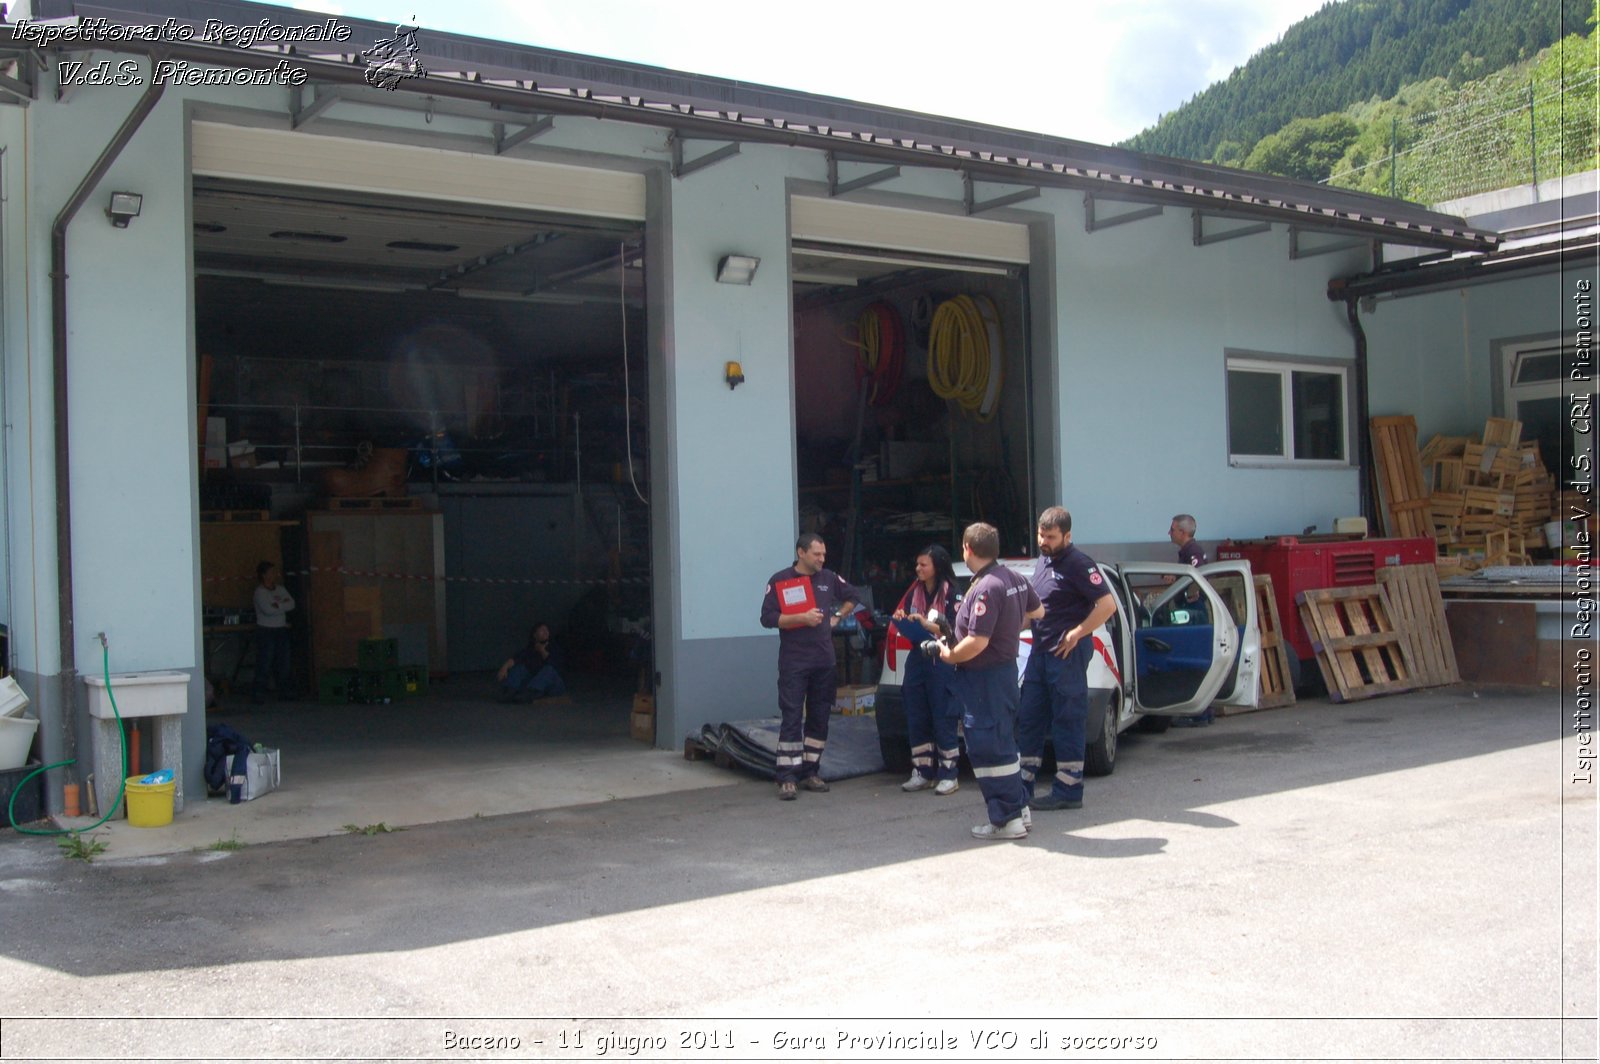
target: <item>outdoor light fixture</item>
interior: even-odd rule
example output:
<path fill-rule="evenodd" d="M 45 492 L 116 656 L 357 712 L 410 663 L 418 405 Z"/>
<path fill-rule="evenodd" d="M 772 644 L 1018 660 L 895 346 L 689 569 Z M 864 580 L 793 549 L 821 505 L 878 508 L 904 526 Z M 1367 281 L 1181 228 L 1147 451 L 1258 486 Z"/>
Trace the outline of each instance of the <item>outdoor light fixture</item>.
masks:
<path fill-rule="evenodd" d="M 758 257 L 735 254 L 730 254 L 721 258 L 717 265 L 716 280 L 719 283 L 745 285 L 751 284 L 760 261 Z"/>
<path fill-rule="evenodd" d="M 725 379 L 731 391 L 746 380 L 740 363 L 735 361 L 728 361 L 725 368 Z"/>
<path fill-rule="evenodd" d="M 117 191 L 111 194 L 106 213 L 113 226 L 119 228 L 126 228 L 132 218 L 139 216 L 142 206 L 142 194 Z"/>

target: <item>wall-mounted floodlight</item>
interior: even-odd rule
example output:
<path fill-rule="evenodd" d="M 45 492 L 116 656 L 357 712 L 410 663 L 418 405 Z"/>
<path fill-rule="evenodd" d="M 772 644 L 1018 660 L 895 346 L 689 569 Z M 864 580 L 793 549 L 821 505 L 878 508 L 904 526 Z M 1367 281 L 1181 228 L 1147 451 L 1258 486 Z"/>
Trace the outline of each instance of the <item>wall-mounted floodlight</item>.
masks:
<path fill-rule="evenodd" d="M 142 194 L 118 191 L 111 194 L 106 213 L 113 226 L 119 228 L 126 228 L 132 218 L 139 216 L 142 206 Z"/>
<path fill-rule="evenodd" d="M 721 258 L 717 264 L 716 279 L 717 283 L 745 285 L 751 284 L 760 262 L 758 257 L 736 254 L 730 254 Z"/>

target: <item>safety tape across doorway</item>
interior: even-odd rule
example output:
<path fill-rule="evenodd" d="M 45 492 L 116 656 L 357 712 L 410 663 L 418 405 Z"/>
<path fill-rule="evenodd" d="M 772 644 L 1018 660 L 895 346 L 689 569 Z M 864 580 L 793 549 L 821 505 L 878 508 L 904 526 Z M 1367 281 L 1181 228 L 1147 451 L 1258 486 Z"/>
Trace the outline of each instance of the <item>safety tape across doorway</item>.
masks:
<path fill-rule="evenodd" d="M 284 571 L 284 575 L 310 577 L 327 574 L 406 581 L 518 586 L 543 585 L 584 586 L 624 584 L 649 584 L 651 578 L 644 576 L 626 576 L 582 579 L 578 578 L 562 579 L 466 576 L 386 572 L 339 567 L 335 568 L 313 566 L 302 569 Z M 243 582 L 255 583 L 256 576 L 203 576 L 202 583 Z"/>

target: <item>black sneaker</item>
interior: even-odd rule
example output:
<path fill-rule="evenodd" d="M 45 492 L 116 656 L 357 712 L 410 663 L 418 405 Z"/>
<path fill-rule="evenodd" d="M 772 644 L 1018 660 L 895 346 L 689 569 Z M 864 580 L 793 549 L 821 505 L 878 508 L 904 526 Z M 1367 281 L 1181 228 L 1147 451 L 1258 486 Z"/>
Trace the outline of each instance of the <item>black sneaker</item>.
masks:
<path fill-rule="evenodd" d="M 1083 804 L 1081 799 L 1060 798 L 1053 795 L 1042 796 L 1030 800 L 1029 806 L 1032 810 L 1041 811 L 1046 811 L 1080 809 Z"/>

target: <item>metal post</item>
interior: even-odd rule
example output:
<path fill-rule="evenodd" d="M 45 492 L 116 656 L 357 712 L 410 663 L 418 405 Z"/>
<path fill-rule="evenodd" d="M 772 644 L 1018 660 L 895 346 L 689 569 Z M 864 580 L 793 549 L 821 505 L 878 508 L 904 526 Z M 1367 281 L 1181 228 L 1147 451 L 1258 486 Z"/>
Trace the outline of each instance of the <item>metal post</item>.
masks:
<path fill-rule="evenodd" d="M 429 410 L 429 444 L 431 459 L 430 465 L 433 491 L 437 494 L 439 482 L 439 437 L 440 429 L 437 411 Z"/>
<path fill-rule="evenodd" d="M 1397 193 L 1397 127 L 1398 121 L 1397 116 L 1391 118 L 1391 149 L 1390 194 L 1391 198 L 1398 198 Z"/>
<path fill-rule="evenodd" d="M 573 414 L 574 432 L 574 470 L 572 530 L 573 558 L 572 578 L 577 579 L 581 571 L 580 533 L 582 526 L 581 435 L 581 413 L 575 410 Z"/>
<path fill-rule="evenodd" d="M 1537 151 L 1535 109 L 1535 83 L 1530 79 L 1528 90 L 1528 97 L 1530 144 L 1530 159 L 1534 201 L 1538 201 L 1538 182 Z"/>

